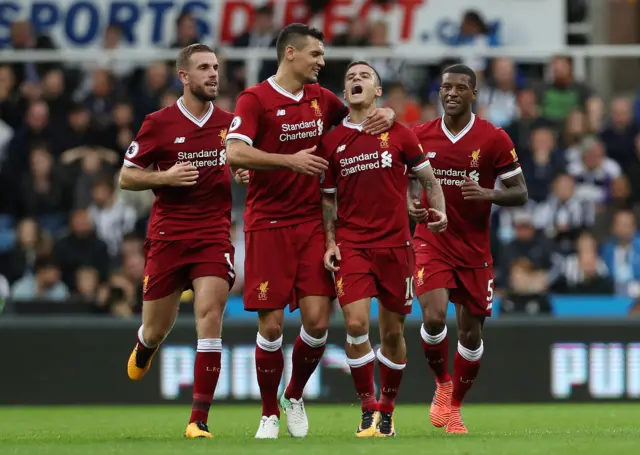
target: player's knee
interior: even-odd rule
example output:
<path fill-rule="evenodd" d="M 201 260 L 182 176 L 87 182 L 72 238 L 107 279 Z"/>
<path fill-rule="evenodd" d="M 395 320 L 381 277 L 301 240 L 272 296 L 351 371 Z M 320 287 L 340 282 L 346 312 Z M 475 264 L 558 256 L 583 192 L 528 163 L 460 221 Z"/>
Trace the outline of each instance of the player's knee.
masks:
<path fill-rule="evenodd" d="M 321 338 L 327 333 L 328 329 L 328 320 L 317 319 L 319 320 L 305 321 L 303 326 L 306 333 L 315 338 Z"/>
<path fill-rule="evenodd" d="M 480 328 L 473 328 L 471 329 L 464 329 L 458 330 L 458 339 L 461 345 L 468 349 L 474 350 L 478 348 L 481 344 L 482 334 Z"/>
<path fill-rule="evenodd" d="M 368 334 L 369 330 L 369 323 L 368 319 L 364 317 L 354 316 L 349 316 L 345 321 L 346 330 L 349 335 L 356 337 Z"/>
<path fill-rule="evenodd" d="M 162 327 L 158 325 L 149 325 L 145 324 L 143 327 L 143 335 L 144 341 L 147 345 L 152 346 L 157 346 L 162 343 L 170 331 L 170 327 Z"/>
<path fill-rule="evenodd" d="M 403 341 L 403 328 L 401 324 L 396 327 L 391 327 L 387 329 L 381 333 L 381 341 L 384 346 L 393 347 L 399 346 Z"/>
<path fill-rule="evenodd" d="M 442 310 L 435 308 L 423 308 L 422 312 L 423 314 L 423 321 L 425 328 L 429 334 L 435 334 L 440 333 L 443 331 L 446 324 L 446 309 Z"/>

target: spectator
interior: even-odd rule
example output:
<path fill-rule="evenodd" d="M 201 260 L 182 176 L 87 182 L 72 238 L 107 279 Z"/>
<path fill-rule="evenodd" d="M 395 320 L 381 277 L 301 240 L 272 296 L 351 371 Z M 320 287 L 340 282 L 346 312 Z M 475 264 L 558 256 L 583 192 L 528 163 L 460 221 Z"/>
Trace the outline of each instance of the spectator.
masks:
<path fill-rule="evenodd" d="M 21 188 L 22 204 L 22 212 L 24 216 L 37 217 L 47 217 L 50 223 L 43 227 L 54 233 L 62 223 L 55 218 L 63 217 L 65 212 L 69 209 L 66 199 L 65 186 L 60 170 L 56 165 L 50 152 L 43 144 L 35 147 L 30 152 L 30 170 L 28 174 L 24 175 Z"/>
<path fill-rule="evenodd" d="M 563 146 L 565 149 L 565 160 L 570 163 L 581 161 L 582 157 L 582 145 L 586 136 L 588 135 L 588 120 L 584 112 L 579 110 L 574 110 L 567 117 L 563 133 Z"/>
<path fill-rule="evenodd" d="M 127 318 L 133 316 L 133 309 L 135 305 L 135 299 L 136 287 L 128 280 L 124 274 L 118 272 L 111 275 L 108 282 L 101 286 L 98 292 L 97 310 L 101 312 L 108 313 L 118 317 Z"/>
<path fill-rule="evenodd" d="M 12 299 L 16 301 L 31 301 L 41 299 L 54 302 L 58 302 L 67 300 L 69 296 L 69 291 L 66 285 L 60 279 L 60 270 L 52 260 L 47 258 L 41 258 L 36 261 L 35 266 L 35 275 L 26 275 L 15 283 L 12 287 Z"/>
<path fill-rule="evenodd" d="M 640 205 L 633 205 L 631 195 L 631 187 L 628 179 L 624 174 L 611 181 L 610 201 L 598 211 L 596 217 L 595 224 L 591 231 L 598 242 L 604 242 L 610 235 L 610 231 L 616 213 L 622 210 L 626 211 L 628 210 L 633 212 L 637 223 L 640 218 Z"/>
<path fill-rule="evenodd" d="M 93 70 L 91 77 L 92 82 L 90 93 L 84 99 L 83 103 L 91 114 L 97 128 L 102 131 L 108 127 L 111 121 L 112 111 L 115 104 L 116 88 L 112 74 L 107 69 L 102 68 Z"/>
<path fill-rule="evenodd" d="M 526 180 L 529 193 L 529 199 L 536 202 L 542 202 L 548 197 L 551 187 L 552 182 L 556 175 L 564 169 L 565 163 L 563 158 L 556 148 L 556 141 L 552 130 L 545 127 L 538 127 L 532 131 L 530 141 L 531 153 L 521 154 L 521 164 Z"/>
<path fill-rule="evenodd" d="M 45 35 L 35 35 L 31 23 L 27 20 L 16 20 L 11 25 L 11 48 L 17 50 L 34 50 L 55 49 L 55 46 L 51 38 Z M 34 89 L 37 93 L 38 89 L 37 85 L 44 74 L 50 70 L 58 67 L 58 63 L 41 63 L 26 62 L 22 63 L 15 63 L 12 68 L 16 78 L 16 84 L 27 98 L 32 98 Z"/>
<path fill-rule="evenodd" d="M 75 297 L 83 301 L 90 303 L 96 302 L 98 290 L 100 282 L 99 273 L 96 268 L 83 266 L 76 269 L 76 291 L 74 294 Z"/>
<path fill-rule="evenodd" d="M 464 13 L 461 23 L 459 34 L 453 39 L 452 45 L 461 46 L 479 51 L 487 50 L 485 49 L 499 45 L 496 33 L 486 23 L 478 11 L 470 10 Z M 481 80 L 486 67 L 486 58 L 469 58 L 463 62 L 479 73 L 478 75 Z"/>
<path fill-rule="evenodd" d="M 569 255 L 564 261 L 561 274 L 552 286 L 552 291 L 557 293 L 568 294 L 613 294 L 614 290 L 613 282 L 609 275 L 609 271 L 604 261 L 598 257 L 596 240 L 589 234 L 584 234 L 577 240 L 577 253 Z"/>
<path fill-rule="evenodd" d="M 516 101 L 517 103 L 517 111 L 516 116 L 512 122 L 504 129 L 512 139 L 516 148 L 520 150 L 528 148 L 532 131 L 539 126 L 547 126 L 550 124 L 539 117 L 534 91 L 529 90 L 521 90 L 517 95 Z"/>
<path fill-rule="evenodd" d="M 82 266 L 90 266 L 97 269 L 100 273 L 101 281 L 106 280 L 108 275 L 109 259 L 106 244 L 97 238 L 88 210 L 81 209 L 72 212 L 70 222 L 70 233 L 58 240 L 54 246 L 54 256 L 61 268 L 63 281 L 70 289 L 75 290 L 76 270 Z"/>
<path fill-rule="evenodd" d="M 107 245 L 109 255 L 113 261 L 119 260 L 120 250 L 124 235 L 130 233 L 134 230 L 136 222 L 136 213 L 134 209 L 117 200 L 115 193 L 115 183 L 112 175 L 101 175 L 94 181 L 92 189 L 92 203 L 89 207 L 89 213 L 96 229 L 97 237 Z"/>
<path fill-rule="evenodd" d="M 517 114 L 516 89 L 516 75 L 514 62 L 508 58 L 497 58 L 492 63 L 492 77 L 489 85 L 478 92 L 478 104 L 486 108 L 486 119 L 495 125 L 501 127 L 505 127 L 512 123 L 515 119 Z"/>
<path fill-rule="evenodd" d="M 6 277 L 9 282 L 13 283 L 26 275 L 33 275 L 35 272 L 35 265 L 38 259 L 49 256 L 52 251 L 52 243 L 51 239 L 37 223 L 34 218 L 26 218 L 21 220 L 17 227 L 17 239 L 15 247 L 9 252 L 0 255 L 0 274 Z"/>
<path fill-rule="evenodd" d="M 135 124 L 139 127 L 147 114 L 156 110 L 160 107 L 160 101 L 162 96 L 170 85 L 170 78 L 167 65 L 162 62 L 157 62 L 150 65 L 146 70 L 144 79 L 137 88 L 133 100 Z"/>
<path fill-rule="evenodd" d="M 634 121 L 631 100 L 624 98 L 617 98 L 612 101 L 610 111 L 610 123 L 603 131 L 600 136 L 606 147 L 607 155 L 618 163 L 623 169 L 634 162 L 635 138 L 640 133 L 638 127 Z"/>
<path fill-rule="evenodd" d="M 42 81 L 42 99 L 47 103 L 51 120 L 51 124 L 54 129 L 58 130 L 66 127 L 66 114 L 69 108 L 71 101 L 69 93 L 66 89 L 65 76 L 61 69 L 52 69 L 45 74 Z"/>
<path fill-rule="evenodd" d="M 532 262 L 528 258 L 521 257 L 514 262 L 509 269 L 508 284 L 507 290 L 501 302 L 501 312 L 505 315 L 512 313 L 525 313 L 529 315 L 543 313 L 549 313 L 551 309 L 549 299 L 546 293 L 547 289 L 547 279 L 545 271 L 540 270 L 536 270 Z"/>
<path fill-rule="evenodd" d="M 567 166 L 568 173 L 572 175 L 576 182 L 576 196 L 583 200 L 593 202 L 596 206 L 600 206 L 608 201 L 609 197 L 609 191 L 612 180 L 620 176 L 621 172 L 620 165 L 606 155 L 604 144 L 597 139 L 591 138 L 586 138 L 582 145 L 582 160 L 572 162 Z"/>
<path fill-rule="evenodd" d="M 526 258 L 530 261 L 532 270 L 547 273 L 551 268 L 551 260 L 553 251 L 553 247 L 550 241 L 541 233 L 537 231 L 533 224 L 533 220 L 532 216 L 528 211 L 523 210 L 515 213 L 513 217 L 514 233 L 514 240 L 507 245 L 502 251 L 499 263 L 498 273 L 496 279 L 498 286 L 507 285 L 512 266 L 519 258 Z"/>
<path fill-rule="evenodd" d="M 584 229 L 590 228 L 595 223 L 595 208 L 592 202 L 582 200 L 576 195 L 574 178 L 570 174 L 562 173 L 555 178 L 552 188 L 552 192 L 545 202 L 538 205 L 535 212 L 534 221 L 536 228 L 543 230 L 549 238 L 554 240 L 557 251 L 563 255 L 570 254 L 574 249 L 573 243 Z"/>
<path fill-rule="evenodd" d="M 18 129 L 22 125 L 26 108 L 26 104 L 25 100 L 16 89 L 15 77 L 11 66 L 7 65 L 0 65 L 0 120 L 5 123 L 14 130 Z M 5 138 L 2 145 L 7 142 Z M 8 139 L 12 137 L 11 135 Z"/>
<path fill-rule="evenodd" d="M 200 40 L 196 21 L 190 12 L 182 12 L 176 20 L 176 41 L 170 47 L 176 49 L 181 49 L 190 45 L 198 43 Z"/>
<path fill-rule="evenodd" d="M 98 145 L 98 141 L 100 137 L 100 133 L 91 122 L 91 113 L 86 106 L 78 103 L 74 103 L 68 107 L 64 120 L 64 124 L 62 131 L 64 131 L 64 135 L 61 139 L 60 144 L 61 153 L 74 148 L 82 146 L 89 146 Z"/>
<path fill-rule="evenodd" d="M 612 228 L 612 239 L 605 244 L 602 249 L 602 256 L 613 278 L 615 284 L 616 294 L 625 295 L 635 298 L 640 297 L 640 236 L 638 236 L 636 221 L 632 212 L 624 210 L 616 213 Z"/>
<path fill-rule="evenodd" d="M 414 100 L 409 97 L 404 86 L 400 83 L 397 83 L 390 86 L 387 91 L 386 98 L 386 107 L 389 107 L 395 111 L 397 120 L 400 123 L 408 127 L 412 127 L 418 124 L 420 120 L 420 116 L 421 112 L 420 107 Z"/>
<path fill-rule="evenodd" d="M 538 103 L 541 107 L 541 115 L 547 119 L 553 121 L 558 125 L 562 125 L 571 111 L 578 109 L 587 111 L 587 116 L 591 122 L 591 118 L 589 110 L 595 110 L 595 105 L 592 101 L 595 96 L 592 90 L 585 84 L 574 80 L 572 63 L 569 57 L 559 56 L 551 60 L 550 65 L 551 81 L 538 84 L 536 88 L 536 92 Z"/>

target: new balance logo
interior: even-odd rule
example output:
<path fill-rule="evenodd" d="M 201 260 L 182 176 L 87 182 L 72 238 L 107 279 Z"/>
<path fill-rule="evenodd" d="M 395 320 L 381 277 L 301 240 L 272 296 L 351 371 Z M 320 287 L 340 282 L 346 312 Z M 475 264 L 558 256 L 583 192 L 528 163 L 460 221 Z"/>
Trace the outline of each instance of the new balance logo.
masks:
<path fill-rule="evenodd" d="M 279 109 L 277 112 L 276 116 L 284 116 L 286 113 L 287 112 L 283 109 Z"/>
<path fill-rule="evenodd" d="M 469 179 L 470 177 L 473 181 L 478 182 L 480 177 L 479 172 L 476 171 L 476 170 L 469 172 Z"/>
<path fill-rule="evenodd" d="M 339 153 L 345 150 L 346 149 L 346 145 L 341 145 L 337 148 L 336 153 Z"/>
<path fill-rule="evenodd" d="M 428 159 L 432 159 L 436 157 L 436 152 L 429 152 L 428 151 L 427 156 Z"/>
<path fill-rule="evenodd" d="M 174 143 L 176 144 L 180 143 L 184 143 L 185 141 L 185 137 L 176 137 Z"/>
<path fill-rule="evenodd" d="M 386 151 L 382 153 L 381 158 L 381 167 L 384 168 L 392 167 L 392 161 L 393 161 L 391 153 L 387 151 Z"/>

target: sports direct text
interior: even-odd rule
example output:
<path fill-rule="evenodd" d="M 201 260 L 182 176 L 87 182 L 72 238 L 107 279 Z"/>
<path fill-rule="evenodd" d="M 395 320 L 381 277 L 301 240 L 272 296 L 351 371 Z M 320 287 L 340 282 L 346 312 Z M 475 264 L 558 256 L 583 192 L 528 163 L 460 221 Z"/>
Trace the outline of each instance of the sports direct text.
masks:
<path fill-rule="evenodd" d="M 203 150 L 199 152 L 179 152 L 177 163 L 187 163 L 195 167 L 222 166 L 226 164 L 226 149 L 219 150 Z"/>
<path fill-rule="evenodd" d="M 321 136 L 323 132 L 323 121 L 314 119 L 315 120 L 290 124 L 282 124 L 282 133 L 279 138 L 281 142 L 283 142 L 314 137 Z"/>

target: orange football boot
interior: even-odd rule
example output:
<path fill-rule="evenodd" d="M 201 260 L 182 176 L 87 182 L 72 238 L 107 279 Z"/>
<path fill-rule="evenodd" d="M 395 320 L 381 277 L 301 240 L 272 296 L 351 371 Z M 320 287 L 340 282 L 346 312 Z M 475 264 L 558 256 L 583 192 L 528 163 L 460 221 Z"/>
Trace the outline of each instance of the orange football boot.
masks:
<path fill-rule="evenodd" d="M 193 422 L 188 425 L 185 432 L 185 437 L 194 439 L 197 438 L 211 438 L 214 436 L 210 432 L 207 425 L 204 422 L 199 421 Z"/>
<path fill-rule="evenodd" d="M 444 427 L 448 424 L 450 417 L 451 409 L 450 405 L 453 387 L 452 382 L 445 383 L 437 383 L 437 387 L 430 407 L 430 419 L 434 427 L 440 428 Z"/>
<path fill-rule="evenodd" d="M 458 407 L 451 407 L 451 411 L 449 420 L 446 427 L 446 433 L 453 434 L 467 434 L 468 431 L 462 420 L 460 408 Z"/>
<path fill-rule="evenodd" d="M 136 345 L 129 358 L 128 363 L 128 375 L 131 380 L 138 381 L 144 377 L 148 371 L 151 365 L 153 358 L 158 351 L 157 347 L 155 352 L 151 355 L 145 365 L 141 366 L 138 365 L 137 360 L 138 345 Z"/>

